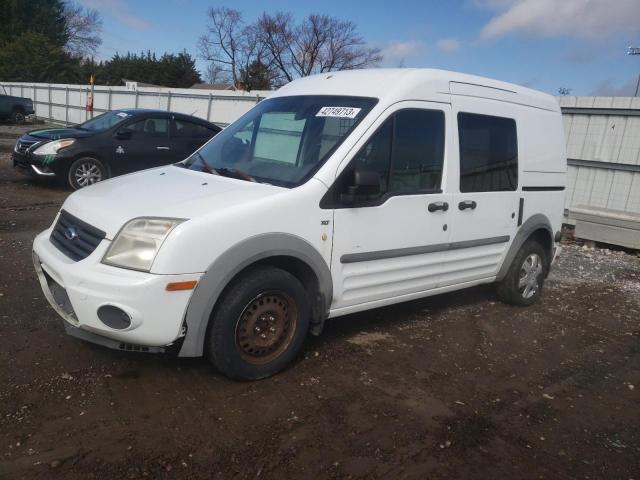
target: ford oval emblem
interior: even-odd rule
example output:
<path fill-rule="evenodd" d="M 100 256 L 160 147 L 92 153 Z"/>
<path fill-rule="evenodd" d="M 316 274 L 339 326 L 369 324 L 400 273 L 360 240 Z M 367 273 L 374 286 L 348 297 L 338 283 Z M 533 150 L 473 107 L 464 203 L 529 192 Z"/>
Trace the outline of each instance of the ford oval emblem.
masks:
<path fill-rule="evenodd" d="M 64 234 L 65 238 L 71 241 L 72 241 L 78 238 L 78 234 L 77 230 L 75 226 L 71 225 L 65 229 Z"/>

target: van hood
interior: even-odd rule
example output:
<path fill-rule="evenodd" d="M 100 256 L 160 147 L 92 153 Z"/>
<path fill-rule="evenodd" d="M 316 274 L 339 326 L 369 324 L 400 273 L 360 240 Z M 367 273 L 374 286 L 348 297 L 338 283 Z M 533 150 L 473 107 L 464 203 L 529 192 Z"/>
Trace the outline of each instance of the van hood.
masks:
<path fill-rule="evenodd" d="M 190 170 L 174 166 L 167 166 L 126 175 L 92 185 L 77 191 L 68 197 L 62 208 L 83 221 L 105 232 L 108 239 L 112 239 L 126 222 L 137 217 L 161 217 L 190 219 L 209 214 L 213 211 L 249 202 L 282 192 L 284 188 L 214 175 Z"/>

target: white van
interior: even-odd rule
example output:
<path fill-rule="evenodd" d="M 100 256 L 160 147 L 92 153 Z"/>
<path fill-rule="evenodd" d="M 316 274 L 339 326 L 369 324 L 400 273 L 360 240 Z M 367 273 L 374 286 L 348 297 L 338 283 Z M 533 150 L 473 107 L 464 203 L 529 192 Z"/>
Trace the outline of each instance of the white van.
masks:
<path fill-rule="evenodd" d="M 559 106 L 553 97 L 523 87 L 469 75 L 429 69 L 376 69 L 323 74 L 293 81 L 260 103 L 181 163 L 108 180 L 70 195 L 50 228 L 35 238 L 33 260 L 44 292 L 71 335 L 117 349 L 173 353 L 187 357 L 206 354 L 221 372 L 236 379 L 256 379 L 275 374 L 293 360 L 309 332 L 318 335 L 329 318 L 495 281 L 500 299 L 520 306 L 536 302 L 558 246 L 563 211 L 566 167 L 564 131 Z"/>

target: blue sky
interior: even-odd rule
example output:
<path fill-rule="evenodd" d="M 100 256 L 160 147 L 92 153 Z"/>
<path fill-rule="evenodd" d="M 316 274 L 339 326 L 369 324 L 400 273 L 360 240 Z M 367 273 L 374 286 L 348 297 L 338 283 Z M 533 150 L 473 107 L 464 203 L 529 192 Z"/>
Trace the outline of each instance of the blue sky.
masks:
<path fill-rule="evenodd" d="M 561 87 L 571 88 L 574 95 L 633 95 L 640 70 L 640 56 L 627 56 L 628 45 L 640 46 L 640 0 L 410 0 L 402 1 L 382 0 L 329 0 L 309 2 L 290 0 L 223 2 L 192 0 L 79 0 L 84 5 L 99 10 L 104 20 L 103 41 L 98 57 L 105 59 L 117 52 L 152 50 L 157 53 L 187 51 L 197 57 L 197 40 L 205 31 L 207 8 L 214 6 L 227 6 L 241 10 L 247 21 L 252 21 L 263 12 L 289 11 L 299 20 L 310 13 L 323 13 L 355 22 L 359 32 L 370 45 L 380 48 L 384 55 L 383 66 L 430 67 L 448 69 L 487 76 L 554 93 Z M 205 64 L 199 60 L 198 67 L 203 73 Z"/>

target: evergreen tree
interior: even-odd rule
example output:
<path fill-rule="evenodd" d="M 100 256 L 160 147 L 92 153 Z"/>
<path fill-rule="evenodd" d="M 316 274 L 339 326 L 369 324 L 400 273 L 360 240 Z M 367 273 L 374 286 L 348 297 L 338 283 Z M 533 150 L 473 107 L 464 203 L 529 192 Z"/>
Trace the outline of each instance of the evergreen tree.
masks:
<path fill-rule="evenodd" d="M 87 83 L 82 80 L 82 70 L 79 59 L 71 56 L 58 46 L 50 45 L 44 35 L 37 33 L 27 32 L 17 36 L 14 40 L 3 45 L 0 49 L 0 79 L 4 81 L 53 83 Z"/>

